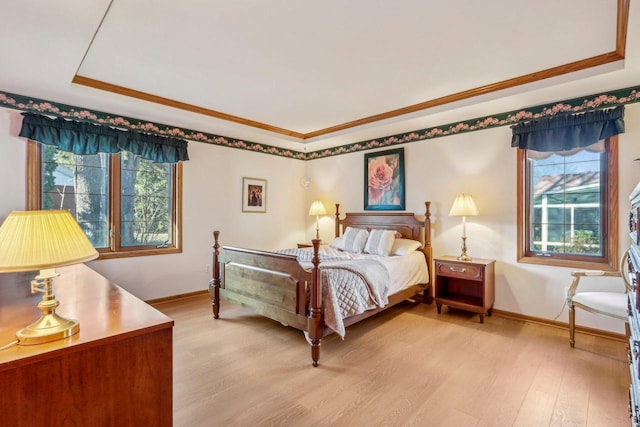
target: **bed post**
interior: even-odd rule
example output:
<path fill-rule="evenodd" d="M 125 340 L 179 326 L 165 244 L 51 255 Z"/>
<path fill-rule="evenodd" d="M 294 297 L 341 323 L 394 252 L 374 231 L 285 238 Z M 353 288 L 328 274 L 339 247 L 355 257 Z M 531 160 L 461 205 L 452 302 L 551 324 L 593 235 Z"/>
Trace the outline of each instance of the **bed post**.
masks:
<path fill-rule="evenodd" d="M 430 207 L 431 203 L 430 201 L 426 201 L 425 204 L 426 209 L 425 214 L 425 246 L 431 248 L 431 221 L 430 217 L 431 217 Z"/>
<path fill-rule="evenodd" d="M 335 222 L 335 236 L 336 238 L 340 237 L 340 217 L 339 208 L 340 204 L 336 203 L 335 206 L 336 206 L 336 210 L 335 217 L 336 217 Z"/>
<path fill-rule="evenodd" d="M 308 319 L 308 331 L 311 348 L 312 363 L 315 368 L 319 365 L 320 348 L 320 344 L 324 329 L 324 324 L 322 302 L 322 289 L 319 268 L 318 266 L 320 262 L 318 253 L 321 239 L 312 239 L 314 255 L 312 261 L 313 265 L 311 291 L 311 302 L 310 311 Z"/>
<path fill-rule="evenodd" d="M 434 275 L 432 274 L 433 264 L 433 256 L 431 242 L 431 215 L 430 208 L 431 202 L 426 200 L 425 205 L 426 209 L 425 214 L 425 219 L 424 230 L 425 234 L 424 238 L 425 242 L 425 252 L 427 260 L 429 275 L 429 285 L 425 289 L 423 293 L 423 302 L 427 304 L 433 303 L 433 297 L 431 294 L 431 290 L 433 286 Z"/>
<path fill-rule="evenodd" d="M 213 233 L 214 238 L 213 251 L 213 262 L 212 271 L 213 273 L 212 278 L 209 283 L 209 291 L 212 302 L 212 308 L 214 319 L 219 319 L 220 300 L 219 291 L 221 279 L 220 279 L 219 254 L 219 236 L 220 232 L 216 230 Z"/>

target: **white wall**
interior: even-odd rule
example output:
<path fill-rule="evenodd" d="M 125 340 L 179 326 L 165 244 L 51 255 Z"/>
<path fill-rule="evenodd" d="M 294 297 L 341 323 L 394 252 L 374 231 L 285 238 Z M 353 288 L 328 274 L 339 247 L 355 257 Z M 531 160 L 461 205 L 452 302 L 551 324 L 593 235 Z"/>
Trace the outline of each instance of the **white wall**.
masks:
<path fill-rule="evenodd" d="M 335 203 L 341 203 L 341 213 L 363 210 L 363 152 L 348 154 L 306 162 L 193 142 L 189 146 L 190 161 L 184 163 L 183 254 L 92 261 L 89 266 L 144 300 L 206 289 L 210 274 L 206 270 L 211 261 L 212 230 L 220 229 L 222 244 L 265 249 L 294 246 L 298 242 L 311 240 L 315 232 L 315 220 L 307 215 L 312 200 L 321 199 L 331 214 L 320 219 L 321 239 L 331 241 L 334 231 L 333 211 Z M 570 269 L 516 263 L 516 151 L 510 147 L 510 128 L 502 127 L 405 145 L 406 209 L 423 215 L 425 200 L 432 201 L 433 241 L 434 255 L 460 254 L 461 219 L 447 215 L 455 196 L 463 192 L 473 194 L 481 215 L 467 219 L 468 252 L 475 257 L 496 259 L 496 309 L 548 319 L 568 320 L 564 301 L 565 289 L 570 283 Z M 0 108 L 0 176 L 3 191 L 0 200 L 0 221 L 12 210 L 22 210 L 25 206 L 25 147 L 23 138 L 13 137 L 17 132 L 10 119 L 17 112 Z M 626 106 L 626 133 L 620 136 L 619 212 L 621 252 L 629 241 L 626 226 L 629 194 L 640 179 L 640 163 L 632 160 L 640 156 L 640 103 Z M 241 213 L 241 185 L 243 176 L 268 179 L 268 205 L 266 214 Z M 622 333 L 621 323 L 580 312 L 577 319 L 579 324 Z M 306 191 L 300 183 L 305 174 L 312 182 Z"/>
<path fill-rule="evenodd" d="M 211 263 L 212 232 L 216 229 L 221 231 L 221 244 L 260 249 L 269 249 L 294 246 L 297 241 L 304 241 L 306 215 L 305 194 L 300 182 L 305 172 L 305 162 L 291 159 L 205 144 L 190 142 L 189 147 L 190 160 L 183 163 L 183 253 L 175 254 L 91 261 L 89 266 L 137 296 L 145 300 L 175 295 L 206 289 L 211 275 L 207 270 Z M 17 111 L 0 108 L 0 181 L 3 185 L 0 200 L 0 222 L 12 211 L 25 209 L 25 166 L 26 162 L 25 139 L 10 135 L 17 135 L 16 125 L 20 120 Z M 241 200 L 242 176 L 267 179 L 267 213 L 243 213 Z"/>
<path fill-rule="evenodd" d="M 424 200 L 432 201 L 433 243 L 434 255 L 460 254 L 461 221 L 459 217 L 449 217 L 448 212 L 456 196 L 464 192 L 473 195 L 481 216 L 467 218 L 468 253 L 473 257 L 496 259 L 496 309 L 542 318 L 567 322 L 567 311 L 564 305 L 565 289 L 571 282 L 570 273 L 573 269 L 518 263 L 516 259 L 517 206 L 516 195 L 516 150 L 510 147 L 511 130 L 507 127 L 486 130 L 412 143 L 405 146 L 406 194 L 406 210 L 420 214 L 424 213 Z M 364 154 L 360 152 L 307 162 L 307 177 L 318 184 L 309 189 L 306 202 L 319 198 L 328 206 L 341 202 L 341 212 L 363 210 Z M 619 137 L 620 254 L 628 244 L 627 218 L 629 209 L 628 195 L 640 179 L 640 162 L 634 162 L 640 155 L 640 104 L 627 105 L 625 114 L 626 132 Z M 592 327 L 619 332 L 625 331 L 620 323 L 579 311 L 576 322 Z M 328 216 L 321 221 L 323 239 L 331 239 L 333 235 L 334 217 Z"/>

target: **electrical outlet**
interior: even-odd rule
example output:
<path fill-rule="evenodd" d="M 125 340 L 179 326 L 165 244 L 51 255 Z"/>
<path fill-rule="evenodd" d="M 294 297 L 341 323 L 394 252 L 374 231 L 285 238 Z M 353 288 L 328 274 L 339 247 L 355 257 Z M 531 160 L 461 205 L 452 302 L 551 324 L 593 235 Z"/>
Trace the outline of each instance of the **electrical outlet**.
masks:
<path fill-rule="evenodd" d="M 211 264 L 206 264 L 205 267 L 205 272 L 207 273 L 211 273 Z"/>

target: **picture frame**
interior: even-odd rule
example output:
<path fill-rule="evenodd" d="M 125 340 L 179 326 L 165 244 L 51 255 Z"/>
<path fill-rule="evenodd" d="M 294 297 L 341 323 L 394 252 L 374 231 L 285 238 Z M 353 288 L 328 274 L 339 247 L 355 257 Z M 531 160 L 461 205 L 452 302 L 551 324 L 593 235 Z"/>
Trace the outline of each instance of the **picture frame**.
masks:
<path fill-rule="evenodd" d="M 404 158 L 404 148 L 389 150 L 370 153 L 365 153 L 364 158 L 364 210 L 405 210 L 405 181 Z"/>
<path fill-rule="evenodd" d="M 243 177 L 242 190 L 242 212 L 253 213 L 266 213 L 267 199 L 267 179 Z"/>

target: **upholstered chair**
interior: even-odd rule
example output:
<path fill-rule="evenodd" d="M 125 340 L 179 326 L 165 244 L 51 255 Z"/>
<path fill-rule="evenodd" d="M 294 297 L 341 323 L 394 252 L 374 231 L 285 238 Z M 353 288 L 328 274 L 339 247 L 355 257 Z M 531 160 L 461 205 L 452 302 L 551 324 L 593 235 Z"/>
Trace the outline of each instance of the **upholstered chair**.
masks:
<path fill-rule="evenodd" d="M 567 292 L 567 302 L 569 309 L 569 336 L 571 348 L 575 346 L 575 308 L 579 308 L 589 312 L 628 322 L 628 293 L 631 288 L 627 274 L 629 258 L 627 250 L 621 259 L 619 271 L 603 271 L 599 270 L 579 271 L 572 272 L 573 281 Z M 580 290 L 579 286 L 582 278 L 586 280 L 595 277 L 617 277 L 621 280 L 599 280 L 599 288 L 595 290 L 592 285 L 586 290 Z"/>

